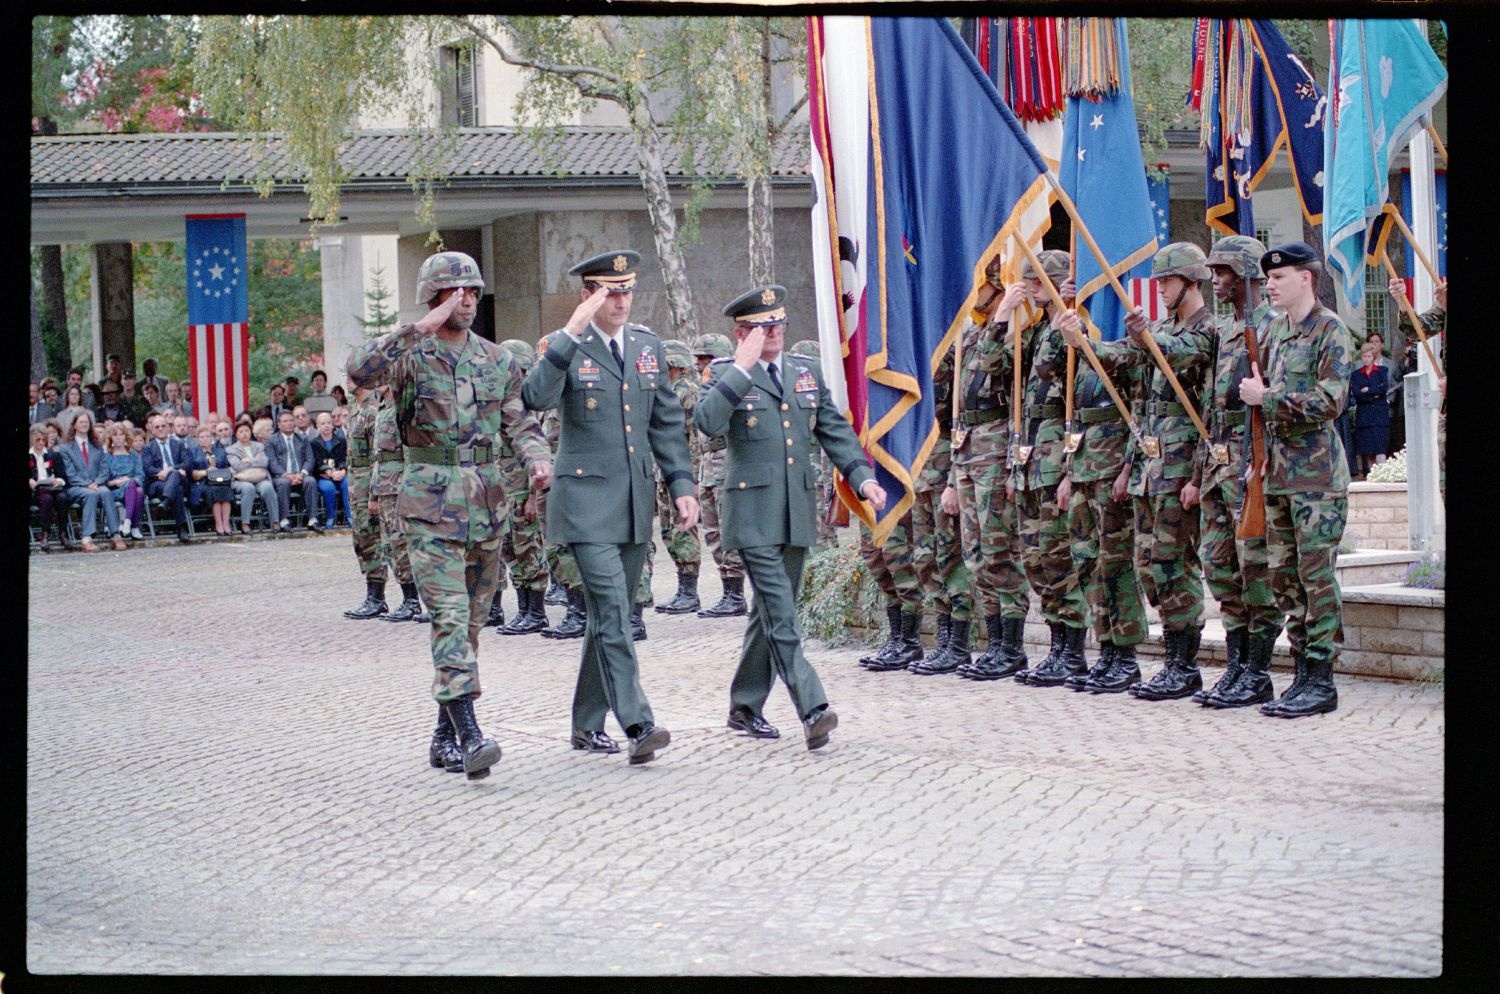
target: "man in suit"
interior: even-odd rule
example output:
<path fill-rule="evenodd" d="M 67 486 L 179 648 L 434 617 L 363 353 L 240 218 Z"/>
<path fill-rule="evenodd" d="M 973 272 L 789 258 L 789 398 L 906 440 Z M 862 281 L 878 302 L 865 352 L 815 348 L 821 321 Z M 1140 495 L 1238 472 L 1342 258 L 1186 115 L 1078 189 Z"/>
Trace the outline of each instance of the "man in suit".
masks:
<path fill-rule="evenodd" d="M 38 383 L 32 382 L 29 386 L 29 401 L 27 425 L 37 424 L 55 415 L 56 410 L 40 396 Z"/>
<path fill-rule="evenodd" d="M 279 424 L 280 412 L 291 409 L 284 404 L 285 387 L 280 383 L 274 383 L 269 391 L 270 401 L 270 414 L 273 424 Z"/>
<path fill-rule="evenodd" d="M 64 480 L 68 486 L 62 495 L 67 503 L 79 503 L 82 507 L 82 537 L 80 547 L 85 552 L 100 551 L 93 539 L 101 506 L 104 513 L 106 530 L 116 551 L 122 551 L 127 547 L 119 533 L 118 505 L 107 486 L 109 475 L 105 451 L 88 440 L 94 423 L 92 414 L 84 412 L 76 416 L 70 428 L 71 436 L 69 441 L 59 446 Z"/>
<path fill-rule="evenodd" d="M 142 463 L 146 478 L 146 499 L 160 498 L 168 505 L 174 517 L 177 538 L 183 542 L 189 541 L 186 497 L 190 482 L 188 472 L 191 467 L 192 459 L 182 441 L 170 433 L 167 419 L 160 414 L 151 414 L 145 422 L 149 437 L 141 453 Z"/>
<path fill-rule="evenodd" d="M 283 409 L 278 420 L 278 431 L 272 434 L 265 443 L 269 470 L 283 516 L 288 512 L 291 488 L 295 486 L 300 489 L 308 519 L 308 527 L 315 532 L 321 532 L 323 527 L 317 513 L 317 485 L 312 470 L 312 455 L 308 441 L 296 431 L 292 411 Z M 284 516 L 277 527 L 284 532 L 290 529 L 290 519 Z"/>
<path fill-rule="evenodd" d="M 780 733 L 763 718 L 762 709 L 777 674 L 785 683 L 802 722 L 808 750 L 820 749 L 838 723 L 818 677 L 804 655 L 795 614 L 806 551 L 817 542 L 817 466 L 810 457 L 816 441 L 856 491 L 879 511 L 887 501 L 849 424 L 833 404 L 816 361 L 784 353 L 786 288 L 773 285 L 754 289 L 730 302 L 723 313 L 734 319 L 738 346 L 732 360 L 719 359 L 710 364 L 711 380 L 703 387 L 694 415 L 695 425 L 707 435 L 728 438 L 721 513 L 721 534 L 725 549 L 739 549 L 755 595 L 737 672 L 731 685 L 728 727 L 761 738 L 778 738 Z"/>
<path fill-rule="evenodd" d="M 569 545 L 582 577 L 587 618 L 580 671 L 573 706 L 573 747 L 592 752 L 618 752 L 616 744 L 603 732 L 606 709 L 612 709 L 629 739 L 629 763 L 636 765 L 650 761 L 670 740 L 670 732 L 657 726 L 640 684 L 630 625 L 635 590 L 651 538 L 656 498 L 654 466 L 659 464 L 683 528 L 694 528 L 699 513 L 681 404 L 669 383 L 661 341 L 645 327 L 628 323 L 640 255 L 632 251 L 610 251 L 581 262 L 568 272 L 583 279 L 579 305 L 527 376 L 521 395 L 528 408 L 539 411 L 558 409 L 562 435 L 556 458 L 556 480 L 547 501 L 547 531 L 550 541 Z"/>

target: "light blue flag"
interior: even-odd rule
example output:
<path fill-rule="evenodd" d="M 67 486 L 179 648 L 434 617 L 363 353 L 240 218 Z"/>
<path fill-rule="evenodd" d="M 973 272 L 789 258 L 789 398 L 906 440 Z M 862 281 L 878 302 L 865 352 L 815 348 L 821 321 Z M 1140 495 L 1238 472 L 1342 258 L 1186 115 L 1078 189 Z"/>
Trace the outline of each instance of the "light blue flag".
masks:
<path fill-rule="evenodd" d="M 1158 248 L 1156 216 L 1148 186 L 1132 100 L 1125 27 L 1122 19 L 1100 19 L 1110 23 L 1118 47 L 1121 82 L 1118 90 L 1095 99 L 1070 95 L 1067 100 L 1059 178 L 1119 280 L 1126 285 L 1132 279 L 1149 277 L 1152 258 Z M 1123 338 L 1125 309 L 1091 251 L 1075 230 L 1072 242 L 1077 302 L 1099 328 L 1104 341 Z"/>
<path fill-rule="evenodd" d="M 1334 103 L 1333 124 L 1325 133 L 1325 255 L 1330 266 L 1339 273 L 1349 305 L 1358 306 L 1362 301 L 1368 229 L 1388 200 L 1390 158 L 1405 145 L 1446 90 L 1447 73 L 1412 20 L 1343 20 L 1336 23 L 1335 56 L 1330 72 L 1330 103 Z"/>

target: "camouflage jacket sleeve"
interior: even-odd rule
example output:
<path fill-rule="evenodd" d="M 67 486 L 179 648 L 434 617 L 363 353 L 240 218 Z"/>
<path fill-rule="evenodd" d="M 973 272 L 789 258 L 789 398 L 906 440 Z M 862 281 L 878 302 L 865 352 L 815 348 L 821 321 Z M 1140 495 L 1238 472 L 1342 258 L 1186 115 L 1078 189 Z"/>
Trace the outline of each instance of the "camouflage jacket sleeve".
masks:
<path fill-rule="evenodd" d="M 407 324 L 394 331 L 362 344 L 351 353 L 346 363 L 346 373 L 352 385 L 374 388 L 382 378 L 389 378 L 397 363 L 424 337 L 413 324 Z"/>
<path fill-rule="evenodd" d="M 1307 423 L 1333 422 L 1344 409 L 1352 367 L 1350 334 L 1334 312 L 1319 308 L 1296 328 L 1290 328 L 1284 319 L 1272 342 L 1267 381 L 1267 390 L 1262 401 L 1264 420 L 1273 431 L 1285 426 Z"/>
<path fill-rule="evenodd" d="M 538 420 L 526 406 L 522 397 L 522 376 L 519 366 L 511 362 L 508 367 L 509 376 L 501 407 L 501 432 L 508 440 L 517 458 L 524 461 L 528 471 L 534 466 L 551 464 L 551 452 Z"/>
<path fill-rule="evenodd" d="M 1443 334 L 1446 329 L 1446 313 L 1444 309 L 1436 306 L 1418 315 L 1422 323 L 1424 333 L 1428 335 Z M 1404 337 L 1411 340 L 1417 336 L 1404 307 L 1400 309 L 1399 325 Z"/>

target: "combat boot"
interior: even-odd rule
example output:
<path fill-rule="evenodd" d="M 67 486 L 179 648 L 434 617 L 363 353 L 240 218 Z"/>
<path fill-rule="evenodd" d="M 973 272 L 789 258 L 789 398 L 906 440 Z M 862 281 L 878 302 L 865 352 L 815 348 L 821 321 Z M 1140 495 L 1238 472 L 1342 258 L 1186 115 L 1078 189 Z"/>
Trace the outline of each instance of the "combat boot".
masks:
<path fill-rule="evenodd" d="M 1300 686 L 1296 684 L 1278 700 L 1261 708 L 1262 713 L 1283 718 L 1297 718 L 1335 711 L 1337 707 L 1338 699 L 1332 676 L 1333 659 L 1299 661 L 1303 676 Z"/>
<path fill-rule="evenodd" d="M 969 678 L 974 668 L 987 665 L 989 661 L 997 658 L 1001 652 L 1002 632 L 1002 617 L 997 614 L 985 616 L 986 642 L 985 651 L 977 657 L 966 663 L 961 663 L 956 672 L 962 678 Z"/>
<path fill-rule="evenodd" d="M 647 632 L 644 624 L 643 615 L 644 604 L 635 604 L 630 617 L 630 621 L 633 641 L 642 641 L 647 639 Z"/>
<path fill-rule="evenodd" d="M 429 750 L 429 763 L 431 767 L 454 773 L 463 772 L 463 755 L 457 744 L 454 728 L 444 707 L 439 704 L 437 725 L 432 735 Z"/>
<path fill-rule="evenodd" d="M 1094 666 L 1084 673 L 1071 675 L 1064 680 L 1064 685 L 1073 690 L 1082 692 L 1087 689 L 1089 681 L 1095 680 L 1103 677 L 1108 670 L 1114 657 L 1115 647 L 1111 641 L 1101 641 L 1099 654 Z"/>
<path fill-rule="evenodd" d="M 505 624 L 505 618 L 502 605 L 502 598 L 503 590 L 496 588 L 488 615 L 482 627 L 494 626 L 498 628 Z"/>
<path fill-rule="evenodd" d="M 677 614 L 696 613 L 702 606 L 697 592 L 698 573 L 694 572 L 678 571 L 678 592 L 670 602 L 655 606 L 656 613 Z"/>
<path fill-rule="evenodd" d="M 1024 646 L 1024 618 L 1001 617 L 1001 638 L 999 652 L 987 662 L 979 660 L 969 670 L 969 679 L 987 681 L 1013 676 L 1028 664 Z"/>
<path fill-rule="evenodd" d="M 555 626 L 542 629 L 539 634 L 547 638 L 563 639 L 582 638 L 586 623 L 585 601 L 581 590 L 571 591 L 566 592 L 568 606 L 566 616 Z"/>
<path fill-rule="evenodd" d="M 1064 652 L 1065 626 L 1060 623 L 1048 622 L 1050 639 L 1048 653 L 1037 667 L 1020 669 L 1015 674 L 1015 681 L 1029 685 L 1033 676 L 1045 670 L 1047 680 L 1057 670 L 1057 678 L 1049 683 L 1037 684 L 1043 686 L 1061 683 L 1066 674 L 1061 671 Z"/>
<path fill-rule="evenodd" d="M 1198 691 L 1192 695 L 1192 700 L 1201 704 L 1206 704 L 1209 697 L 1224 693 L 1239 679 L 1244 667 L 1244 659 L 1249 628 L 1226 629 L 1225 635 L 1226 653 L 1226 669 L 1221 677 L 1212 688 Z"/>
<path fill-rule="evenodd" d="M 1108 693 L 1119 693 L 1139 684 L 1141 677 L 1134 645 L 1122 646 L 1115 643 L 1108 670 L 1096 678 L 1091 676 L 1086 684 L 1085 689 L 1095 694 Z"/>
<path fill-rule="evenodd" d="M 409 581 L 401 583 L 403 601 L 396 609 L 385 614 L 383 620 L 391 622 L 402 622 L 415 620 L 421 609 L 418 593 L 415 583 Z"/>
<path fill-rule="evenodd" d="M 499 628 L 498 633 L 502 635 L 525 635 L 539 632 L 549 625 L 543 608 L 544 591 L 540 589 L 535 590 L 520 588 L 518 592 L 518 611 L 516 617 L 509 623 Z"/>
<path fill-rule="evenodd" d="M 473 695 L 464 695 L 451 700 L 444 706 L 458 740 L 462 768 L 468 779 L 473 780 L 481 779 L 489 775 L 489 770 L 501 757 L 501 749 L 494 741 L 483 736 L 474 714 L 473 705 Z"/>
<path fill-rule="evenodd" d="M 344 617 L 354 620 L 364 620 L 378 617 L 387 613 L 388 607 L 384 598 L 385 580 L 367 580 L 367 595 L 363 603 L 356 608 L 343 612 Z"/>
<path fill-rule="evenodd" d="M 697 611 L 697 616 L 710 618 L 742 616 L 747 614 L 747 605 L 743 595 L 744 577 L 724 578 L 722 582 L 724 592 L 719 602 L 709 608 Z"/>
<path fill-rule="evenodd" d="M 938 652 L 908 666 L 912 672 L 924 675 L 932 675 L 952 672 L 960 666 L 973 665 L 969 650 L 969 635 L 971 624 L 969 620 L 950 620 L 948 636 Z"/>
<path fill-rule="evenodd" d="M 860 657 L 858 661 L 860 666 L 868 666 L 876 659 L 885 657 L 898 651 L 902 644 L 901 625 L 901 610 L 899 604 L 887 605 L 886 613 L 889 629 L 889 636 L 886 642 L 874 653 Z"/>
<path fill-rule="evenodd" d="M 1062 623 L 1048 624 L 1052 632 L 1052 649 L 1042 663 L 1030 671 L 1025 681 L 1028 686 L 1049 687 L 1063 684 L 1068 676 L 1085 672 L 1087 667 L 1082 651 L 1082 641 L 1084 629 L 1070 627 Z"/>
<path fill-rule="evenodd" d="M 1202 678 L 1196 662 L 1196 655 L 1201 637 L 1201 629 L 1195 627 L 1166 633 L 1168 645 L 1168 656 L 1163 666 L 1149 682 L 1134 686 L 1131 691 L 1136 698 L 1148 700 L 1169 700 L 1187 697 L 1202 686 Z"/>
<path fill-rule="evenodd" d="M 937 618 L 935 642 L 933 649 L 917 659 L 909 663 L 907 669 L 912 672 L 926 672 L 928 667 L 933 664 L 940 665 L 948 653 L 948 641 L 951 635 L 952 625 L 951 615 L 938 614 Z"/>
<path fill-rule="evenodd" d="M 544 604 L 554 606 L 561 606 L 567 604 L 567 593 L 565 588 L 549 573 L 550 584 L 547 589 L 544 598 Z"/>
<path fill-rule="evenodd" d="M 1275 697 L 1272 681 L 1269 670 L 1276 633 L 1253 635 L 1246 630 L 1246 647 L 1244 652 L 1242 669 L 1236 681 L 1222 690 L 1216 687 L 1204 701 L 1205 706 L 1216 708 L 1234 708 L 1269 702 Z"/>
<path fill-rule="evenodd" d="M 920 640 L 921 613 L 900 615 L 900 638 L 891 654 L 883 657 L 878 655 L 865 667 L 872 671 L 886 671 L 905 670 L 909 664 L 923 658 L 923 650 Z"/>

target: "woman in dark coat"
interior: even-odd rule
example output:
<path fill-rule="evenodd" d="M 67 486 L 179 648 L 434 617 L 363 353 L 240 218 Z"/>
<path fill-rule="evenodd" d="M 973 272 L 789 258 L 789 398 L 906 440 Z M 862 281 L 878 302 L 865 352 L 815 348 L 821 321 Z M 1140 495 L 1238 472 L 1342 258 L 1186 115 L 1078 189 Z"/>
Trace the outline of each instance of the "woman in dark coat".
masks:
<path fill-rule="evenodd" d="M 1349 393 L 1356 403 L 1356 413 L 1354 427 L 1354 449 L 1361 477 L 1366 475 L 1371 465 L 1384 461 L 1387 448 L 1391 412 L 1385 398 L 1389 387 L 1389 371 L 1382 361 L 1379 345 L 1367 341 L 1360 351 L 1360 365 L 1352 372 Z"/>

